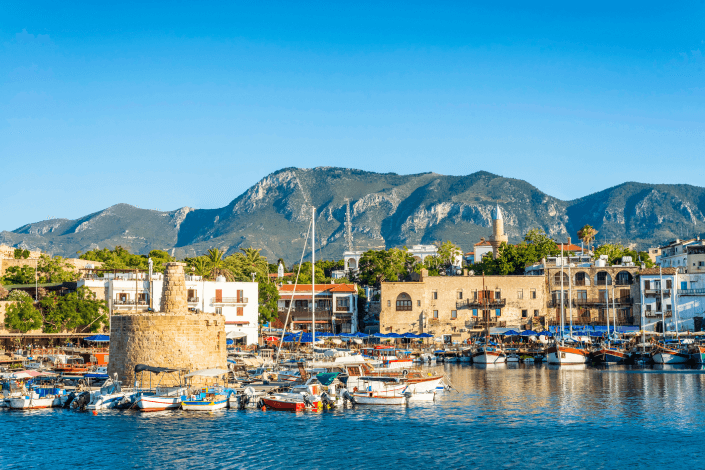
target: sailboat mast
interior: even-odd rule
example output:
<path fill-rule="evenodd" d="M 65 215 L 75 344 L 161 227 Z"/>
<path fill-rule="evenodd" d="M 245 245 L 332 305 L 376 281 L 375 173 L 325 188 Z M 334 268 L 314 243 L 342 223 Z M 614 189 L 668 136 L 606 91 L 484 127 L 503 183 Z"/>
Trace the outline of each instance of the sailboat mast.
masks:
<path fill-rule="evenodd" d="M 561 311 L 561 326 L 560 324 L 561 332 L 561 345 L 564 345 L 564 302 L 564 260 L 563 255 L 564 253 L 563 248 L 563 244 L 561 247 L 561 285 L 560 283 L 561 289 L 560 295 Z"/>
<path fill-rule="evenodd" d="M 569 288 L 569 303 L 570 325 L 570 334 L 572 340 L 573 334 L 573 325 L 572 296 L 572 280 L 571 269 L 570 260 L 568 264 Z"/>
<path fill-rule="evenodd" d="M 662 323 L 663 334 L 664 346 L 666 343 L 666 335 L 665 312 L 664 308 L 663 287 L 663 279 L 662 268 L 660 265 L 659 269 L 660 277 L 660 282 L 659 286 L 661 303 Z"/>
<path fill-rule="evenodd" d="M 609 311 L 609 289 L 605 289 L 606 291 L 606 310 L 607 324 L 606 322 L 607 330 L 607 341 L 608 349 L 611 345 L 610 326 L 609 316 L 610 318 Z M 614 300 L 614 288 L 613 290 L 613 302 Z"/>
<path fill-rule="evenodd" d="M 614 287 L 613 285 L 613 297 L 612 295 L 613 303 L 613 328 L 616 336 L 617 317 L 616 314 L 616 297 Z"/>
<path fill-rule="evenodd" d="M 316 347 L 315 346 L 315 207 L 312 208 L 312 348 Z"/>

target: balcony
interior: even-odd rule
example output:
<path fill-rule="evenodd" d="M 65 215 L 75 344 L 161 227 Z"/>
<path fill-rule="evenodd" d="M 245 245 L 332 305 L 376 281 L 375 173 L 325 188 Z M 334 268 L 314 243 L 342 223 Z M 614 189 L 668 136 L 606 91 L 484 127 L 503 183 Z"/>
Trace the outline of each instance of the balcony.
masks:
<path fill-rule="evenodd" d="M 615 287 L 616 286 L 629 286 L 633 284 L 633 281 L 618 279 L 614 282 Z"/>
<path fill-rule="evenodd" d="M 578 307 L 582 306 L 595 305 L 605 305 L 608 299 L 603 297 L 596 298 L 573 298 L 573 306 Z M 632 305 L 634 300 L 630 297 L 618 297 L 614 298 L 609 298 L 609 305 Z"/>
<path fill-rule="evenodd" d="M 561 303 L 561 299 L 552 299 L 547 302 L 547 307 L 550 308 L 556 308 L 560 307 Z M 566 297 L 563 302 L 564 307 L 569 307 L 570 305 L 569 301 Z"/>
<path fill-rule="evenodd" d="M 469 321 L 465 322 L 465 327 L 473 329 L 479 328 L 498 327 L 506 327 L 506 321 L 501 321 L 495 318 L 496 319 Z"/>
<path fill-rule="evenodd" d="M 215 306 L 243 305 L 248 303 L 249 299 L 244 297 L 238 298 L 224 297 L 219 299 L 215 298 L 211 298 L 211 304 Z"/>
<path fill-rule="evenodd" d="M 335 313 L 352 313 L 349 306 L 336 306 L 335 311 Z"/>
<path fill-rule="evenodd" d="M 456 301 L 456 308 L 459 309 L 465 308 L 480 309 L 498 308 L 502 308 L 506 306 L 506 299 L 492 299 L 482 300 L 468 299 L 466 300 L 460 300 Z"/>
<path fill-rule="evenodd" d="M 134 300 L 118 300 L 116 299 L 113 303 L 114 306 L 133 306 L 137 305 L 137 307 L 144 307 L 144 308 L 148 307 L 148 305 L 147 301 L 143 300 L 139 300 L 135 302 Z"/>
<path fill-rule="evenodd" d="M 662 316 L 662 312 L 658 311 L 646 311 L 645 314 L 646 317 L 655 317 L 659 318 Z M 672 311 L 670 310 L 665 310 L 667 311 L 663 312 L 665 315 L 665 317 L 671 317 L 672 315 Z"/>
<path fill-rule="evenodd" d="M 191 304 L 197 304 L 199 301 L 199 297 L 189 297 L 187 300 L 188 303 Z"/>
<path fill-rule="evenodd" d="M 664 290 L 658 289 L 644 289 L 644 294 L 648 296 L 651 295 L 656 296 L 660 296 L 662 291 L 663 292 L 663 296 L 666 297 L 670 296 L 670 289 L 662 289 Z"/>
<path fill-rule="evenodd" d="M 679 295 L 705 295 L 705 289 L 679 289 L 678 292 Z"/>

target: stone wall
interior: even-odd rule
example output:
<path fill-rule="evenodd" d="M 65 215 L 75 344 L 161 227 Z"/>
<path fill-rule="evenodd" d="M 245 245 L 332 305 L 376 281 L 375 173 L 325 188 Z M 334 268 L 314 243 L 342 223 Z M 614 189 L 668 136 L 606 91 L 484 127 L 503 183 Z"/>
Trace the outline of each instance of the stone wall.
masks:
<path fill-rule="evenodd" d="M 480 322 L 484 320 L 482 309 L 474 308 L 470 302 L 475 298 L 475 293 L 485 289 L 493 292 L 500 291 L 504 304 L 498 317 L 493 306 L 486 313 L 491 321 L 490 326 L 502 326 L 518 328 L 524 325 L 528 326 L 543 319 L 546 314 L 546 292 L 545 277 L 539 276 L 424 276 L 420 282 L 382 282 L 381 294 L 380 333 L 387 333 L 430 333 L 437 337 L 444 335 L 451 335 L 454 341 L 462 341 L 475 334 L 483 327 Z M 396 301 L 403 294 L 409 295 L 411 302 L 411 310 L 397 310 Z M 434 312 L 438 312 L 438 317 L 434 318 Z"/>
<path fill-rule="evenodd" d="M 117 373 L 120 380 L 127 385 L 135 382 L 134 365 L 141 364 L 178 369 L 188 372 L 201 369 L 216 368 L 227 369 L 227 359 L 225 328 L 225 318 L 221 315 L 210 313 L 188 313 L 184 273 L 184 263 L 167 263 L 165 269 L 164 286 L 162 296 L 162 312 L 158 313 L 151 312 L 135 313 L 131 311 L 115 311 L 111 319 L 110 361 L 108 371 L 111 375 Z M 165 376 L 157 379 L 152 376 L 152 384 L 161 379 L 163 384 L 172 384 L 175 377 Z M 192 383 L 199 385 L 209 382 L 205 379 L 195 377 Z M 143 377 L 144 383 L 148 383 L 150 377 Z"/>
<path fill-rule="evenodd" d="M 14 255 L 15 247 L 11 247 L 7 245 L 0 245 L 0 259 L 13 259 Z M 38 259 L 42 253 L 39 251 L 30 251 L 29 259 Z"/>
<path fill-rule="evenodd" d="M 33 268 L 37 265 L 37 259 L 20 259 L 8 258 L 2 259 L 0 256 L 0 276 L 3 276 L 9 267 L 18 266 L 29 266 Z M 63 260 L 66 261 L 69 267 L 77 271 L 80 269 L 84 269 L 87 264 L 93 265 L 95 268 L 99 268 L 103 266 L 102 262 L 84 260 L 76 258 L 68 258 Z"/>
<path fill-rule="evenodd" d="M 13 301 L 0 301 L 0 335 L 5 335 L 13 333 L 17 333 L 17 331 L 9 331 L 5 326 L 5 313 L 8 307 L 17 302 Z M 42 332 L 41 328 L 36 330 L 30 330 L 27 334 L 41 334 Z"/>
<path fill-rule="evenodd" d="M 109 374 L 117 373 L 120 380 L 127 386 L 135 382 L 134 368 L 135 364 L 146 364 L 154 366 L 181 369 L 189 371 L 212 368 L 227 368 L 226 355 L 226 342 L 223 317 L 215 314 L 171 314 L 165 313 L 135 314 L 127 313 L 113 315 L 111 325 L 110 358 L 108 369 Z M 146 384 L 149 379 L 146 373 L 143 379 Z M 152 383 L 156 383 L 153 376 Z"/>

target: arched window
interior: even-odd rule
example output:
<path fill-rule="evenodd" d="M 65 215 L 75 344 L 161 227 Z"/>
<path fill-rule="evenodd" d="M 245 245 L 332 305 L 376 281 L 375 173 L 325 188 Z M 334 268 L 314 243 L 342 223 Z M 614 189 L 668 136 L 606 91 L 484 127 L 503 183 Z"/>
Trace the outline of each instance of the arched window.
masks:
<path fill-rule="evenodd" d="M 556 285 L 560 285 L 561 283 L 561 274 L 560 272 L 556 272 L 554 276 L 554 284 Z M 567 274 L 564 271 L 563 276 L 563 280 L 564 286 L 568 286 L 569 282 L 569 278 Z"/>
<path fill-rule="evenodd" d="M 617 274 L 615 281 L 616 279 L 616 285 L 631 285 L 633 282 L 633 276 L 627 271 L 622 271 Z"/>
<path fill-rule="evenodd" d="M 356 269 L 357 267 L 357 265 L 355 259 L 352 258 L 348 260 L 348 269 Z"/>
<path fill-rule="evenodd" d="M 590 284 L 590 279 L 588 275 L 584 272 L 577 272 L 575 275 L 575 286 L 589 286 Z"/>
<path fill-rule="evenodd" d="M 596 285 L 600 286 L 611 285 L 612 285 L 612 281 L 611 277 L 608 272 L 602 271 L 601 271 L 596 274 Z"/>
<path fill-rule="evenodd" d="M 396 311 L 412 311 L 412 299 L 407 293 L 402 293 L 397 296 L 396 302 Z"/>

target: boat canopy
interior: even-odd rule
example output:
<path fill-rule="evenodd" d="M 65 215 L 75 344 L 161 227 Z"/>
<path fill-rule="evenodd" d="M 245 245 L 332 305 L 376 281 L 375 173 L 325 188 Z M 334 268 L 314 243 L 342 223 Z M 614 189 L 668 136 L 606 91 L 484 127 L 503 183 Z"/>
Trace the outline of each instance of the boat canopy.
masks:
<path fill-rule="evenodd" d="M 338 372 L 333 372 L 335 373 L 319 373 L 316 377 L 320 384 L 324 386 L 330 386 L 339 374 Z"/>
<path fill-rule="evenodd" d="M 214 369 L 207 369 L 195 371 L 185 375 L 184 377 L 202 376 L 205 377 L 217 377 L 225 374 L 230 371 L 226 369 L 212 368 Z"/>
<path fill-rule="evenodd" d="M 159 367 L 151 366 L 143 364 L 137 364 L 134 368 L 135 373 L 143 372 L 144 371 L 157 374 L 164 373 L 178 372 L 178 369 L 174 369 Z"/>
<path fill-rule="evenodd" d="M 359 378 L 359 380 L 371 381 L 386 382 L 393 382 L 397 383 L 401 381 L 400 380 L 399 378 L 392 377 L 376 376 L 364 376 Z"/>

